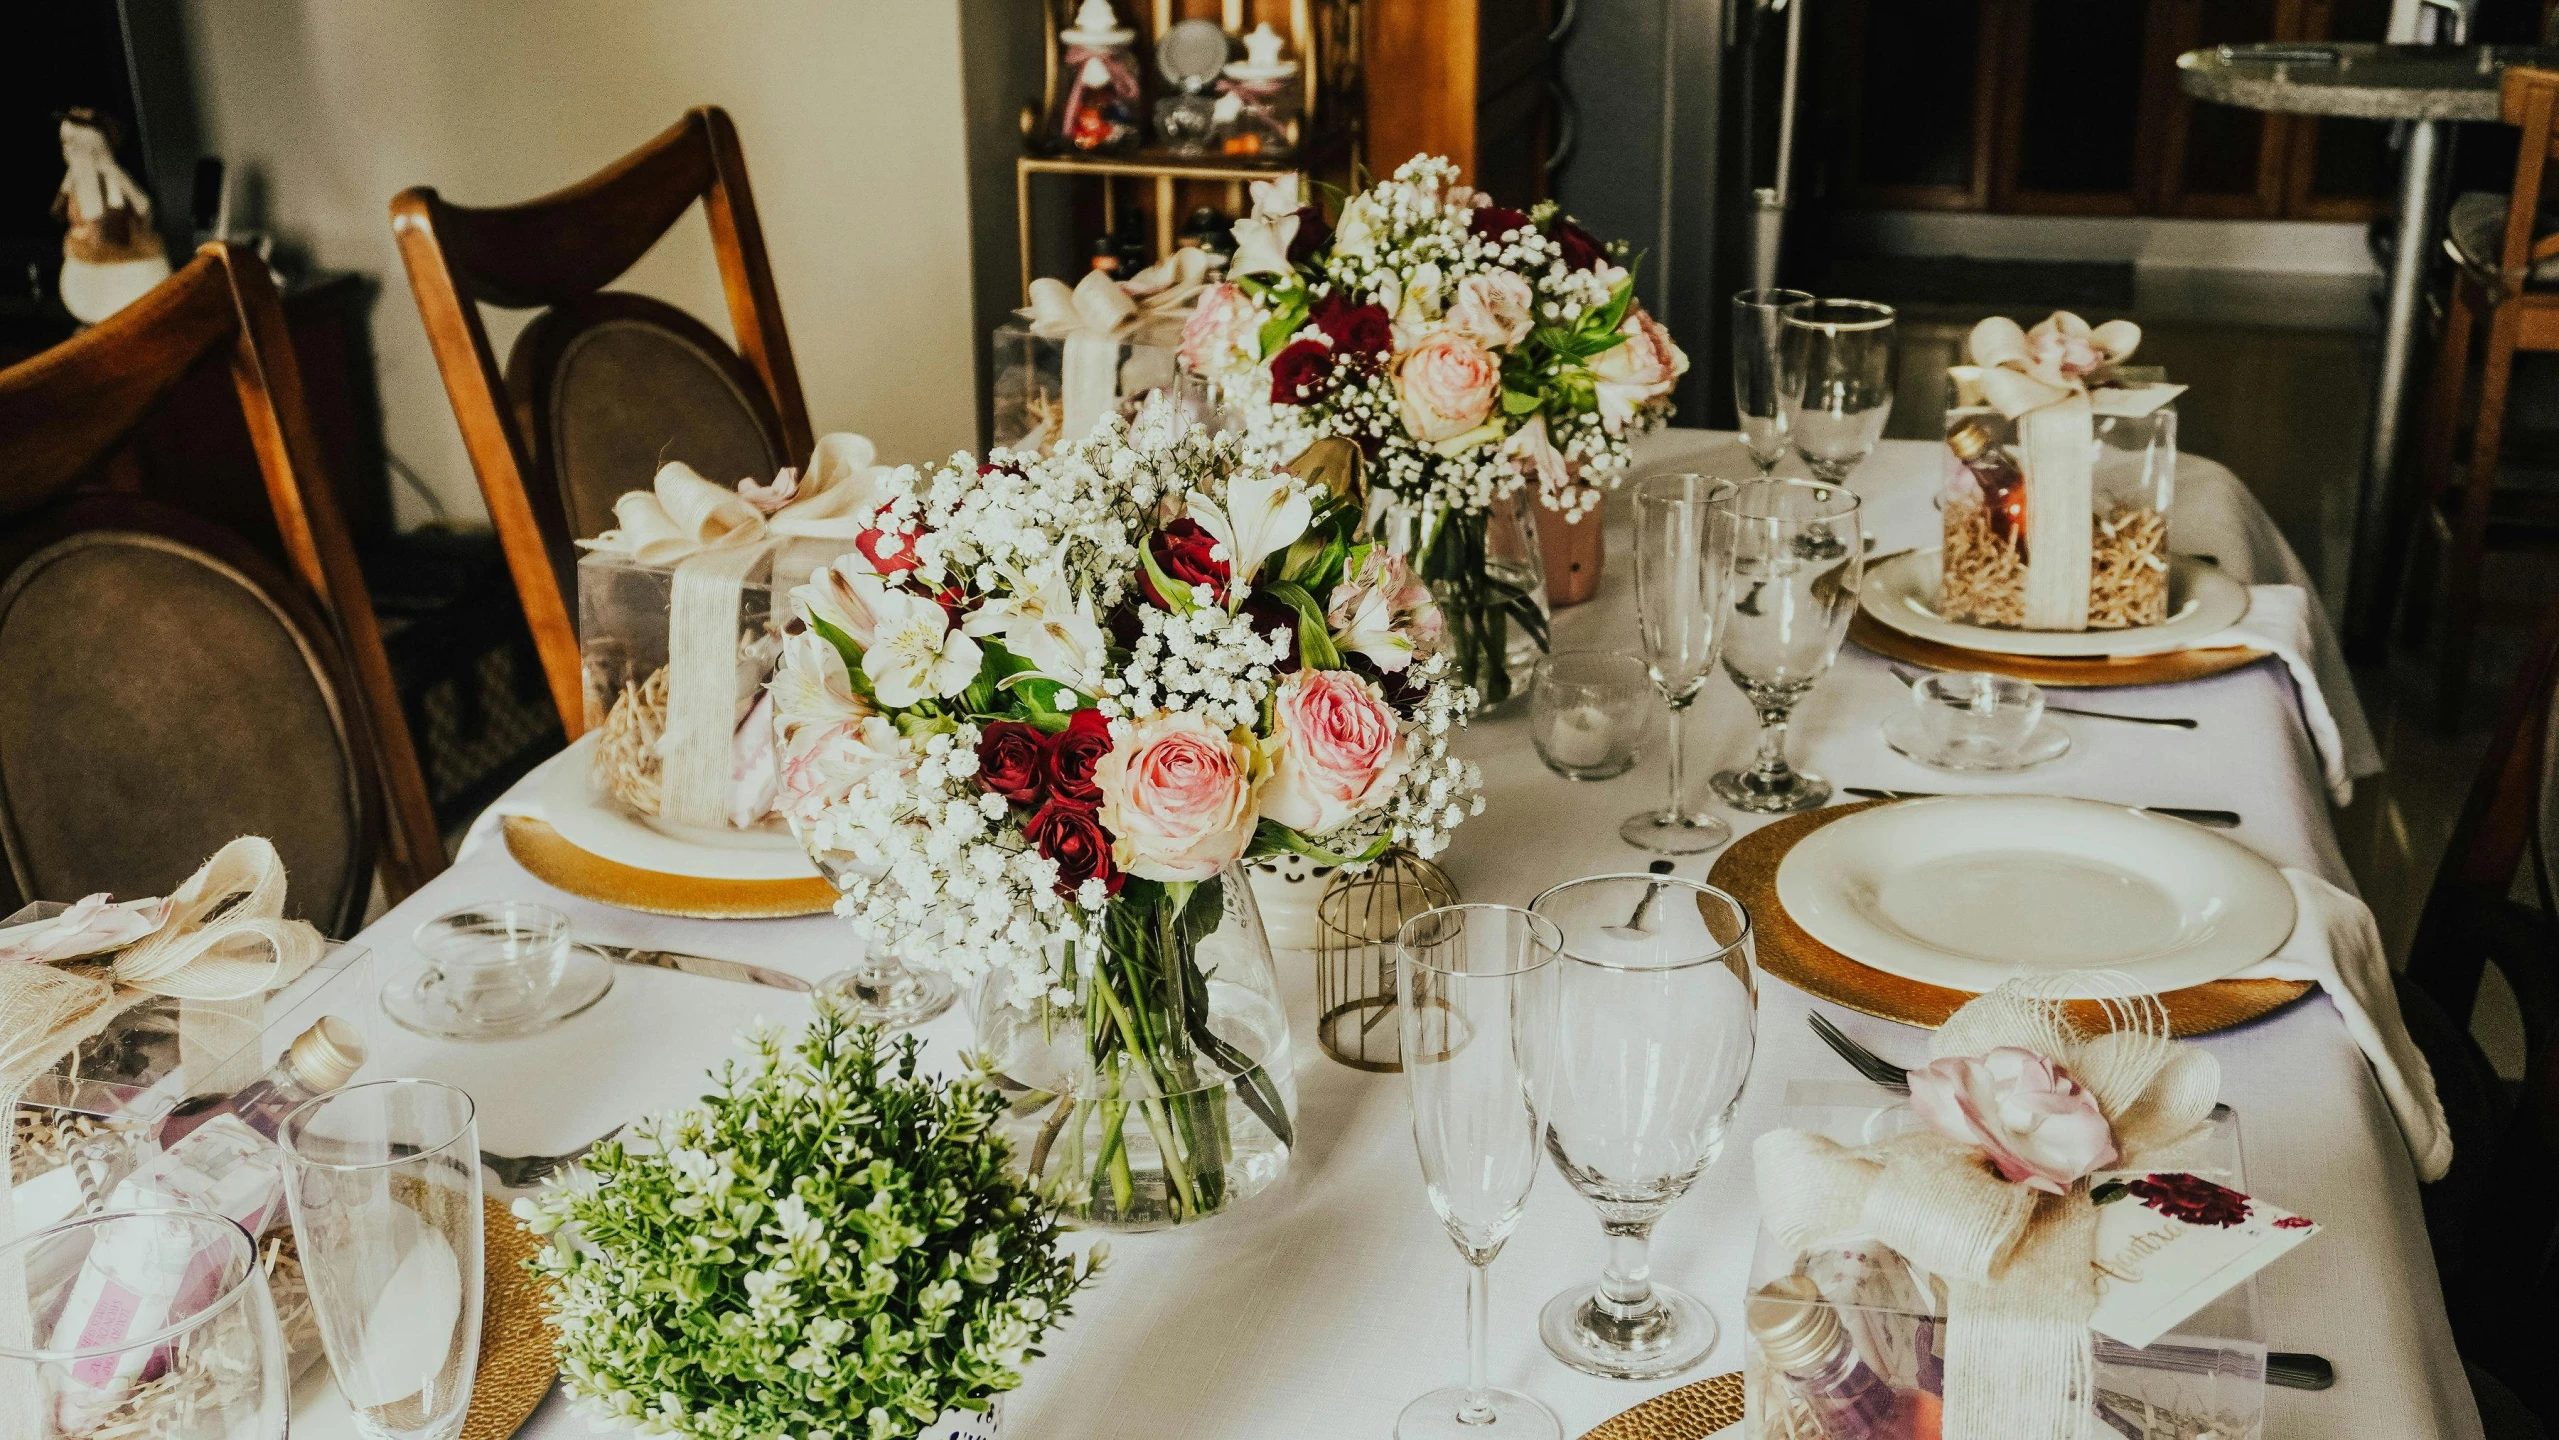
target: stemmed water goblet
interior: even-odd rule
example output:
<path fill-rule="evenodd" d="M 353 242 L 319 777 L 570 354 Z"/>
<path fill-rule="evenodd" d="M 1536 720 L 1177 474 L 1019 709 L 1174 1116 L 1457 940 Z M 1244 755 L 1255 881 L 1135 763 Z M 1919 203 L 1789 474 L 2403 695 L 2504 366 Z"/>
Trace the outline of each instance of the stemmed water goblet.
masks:
<path fill-rule="evenodd" d="M 1560 932 L 1554 923 L 1511 906 L 1469 904 L 1433 908 L 1406 922 L 1399 934 L 1397 980 L 1402 1065 L 1411 1093 L 1416 1150 L 1432 1206 L 1468 1265 L 1468 1380 L 1464 1386 L 1439 1388 L 1412 1402 L 1397 1419 L 1396 1440 L 1562 1440 L 1557 1416 L 1532 1397 L 1491 1386 L 1488 1379 L 1488 1267 L 1516 1226 L 1539 1168 L 1548 1062 L 1558 1014 L 1555 993 Z"/>
<path fill-rule="evenodd" d="M 1748 768 L 1718 773 L 1711 782 L 1719 798 L 1750 813 L 1788 813 L 1815 807 L 1827 801 L 1833 789 L 1822 777 L 1792 769 L 1785 750 L 1792 711 L 1831 666 L 1858 602 L 1864 559 L 1860 500 L 1845 486 L 1814 480 L 1774 478 L 1742 483 L 1729 505 L 1733 535 L 1731 618 L 1722 651 L 1722 665 L 1751 704 L 1762 728 L 1757 753 Z"/>
<path fill-rule="evenodd" d="M 1639 848 L 1662 854 L 1694 854 L 1714 849 L 1730 839 L 1730 827 L 1720 818 L 1693 809 L 1688 798 L 1684 738 L 1688 711 L 1716 665 L 1728 620 L 1734 534 L 1729 508 L 1737 489 L 1733 483 L 1693 474 L 1650 476 L 1634 492 L 1637 521 L 1636 575 L 1640 652 L 1655 686 L 1669 707 L 1667 746 L 1669 786 L 1665 807 L 1631 816 L 1620 825 L 1620 838 Z"/>
<path fill-rule="evenodd" d="M 891 1030 L 917 1027 L 943 1014 L 957 999 L 957 987 L 949 977 L 934 971 L 916 969 L 882 947 L 858 940 L 859 952 L 851 966 L 817 980 L 817 987 L 849 1002 L 849 1015 L 861 1023 Z M 877 874 L 876 870 L 864 870 L 812 853 L 820 872 L 841 891 L 854 874 Z"/>
<path fill-rule="evenodd" d="M 1897 351 L 1896 311 L 1890 306 L 1863 300 L 1821 299 L 1787 308 L 1783 314 L 1782 403 L 1789 440 L 1818 478 L 1840 485 L 1879 443 L 1893 404 Z"/>
<path fill-rule="evenodd" d="M 1643 1379 L 1675 1374 L 1701 1361 L 1717 1341 L 1716 1319 L 1696 1298 L 1651 1279 L 1649 1239 L 1659 1217 L 1719 1155 L 1752 1062 L 1756 1024 L 1753 942 L 1747 910 L 1733 897 L 1704 883 L 1668 875 L 1609 875 L 1566 882 L 1538 896 L 1530 910 L 1558 926 L 1563 954 L 1556 966 L 1557 1033 L 1550 1057 L 1546 1147 L 1559 1172 L 1597 1211 L 1609 1246 L 1601 1278 L 1558 1294 L 1540 1313 L 1540 1335 L 1551 1352 L 1574 1368 L 1605 1377 Z"/>
<path fill-rule="evenodd" d="M 1810 292 L 1788 289 L 1751 289 L 1732 296 L 1733 389 L 1739 427 L 1745 447 L 1762 476 L 1770 474 L 1789 449 L 1787 412 L 1781 396 L 1786 313 L 1817 299 Z"/>

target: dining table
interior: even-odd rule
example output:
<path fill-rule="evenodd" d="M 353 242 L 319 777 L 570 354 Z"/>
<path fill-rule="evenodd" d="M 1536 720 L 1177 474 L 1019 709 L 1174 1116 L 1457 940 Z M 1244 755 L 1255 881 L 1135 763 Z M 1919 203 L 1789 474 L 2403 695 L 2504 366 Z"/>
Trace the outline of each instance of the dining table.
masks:
<path fill-rule="evenodd" d="M 1384 1440 L 1408 1400 L 1465 1374 L 1464 1266 L 1426 1199 L 1413 1148 L 1405 1080 L 1336 1064 L 1313 1038 L 1314 956 L 1277 952 L 1293 1035 L 1299 1138 L 1285 1177 L 1247 1204 L 1192 1227 L 1110 1236 L 1111 1260 L 1003 1402 L 1003 1434 L 1021 1440 L 1159 1436 L 1207 1440 Z M 2333 1389 L 2269 1391 L 2265 1434 L 2294 1440 L 2350 1434 L 2465 1440 L 2482 1432 L 2441 1300 L 2410 1153 L 2371 1071 L 2323 992 L 2196 1042 L 2217 1056 L 2241 1132 L 2248 1189 L 2322 1225 L 2312 1242 L 2258 1276 L 2265 1343 L 2330 1359 Z M 1878 725 L 1910 696 L 1887 662 L 1850 644 L 1793 718 L 1794 758 L 1836 785 L 1965 793 L 2027 792 L 2239 811 L 2235 837 L 2273 861 L 2352 887 L 2291 674 L 2271 660 L 2176 686 L 2085 691 L 2073 697 L 2102 709 L 2196 719 L 2192 730 L 2071 718 L 2068 755 L 2024 774 L 1959 776 L 1922 769 L 1885 746 Z M 1653 1273 L 1706 1300 L 1722 1324 L 1714 1352 L 1689 1374 L 1638 1384 L 1568 1370 L 1540 1344 L 1535 1314 L 1551 1295 L 1600 1271 L 1604 1241 L 1592 1209 L 1555 1175 L 1542 1176 L 1491 1272 L 1491 1379 L 1549 1404 L 1572 1437 L 1671 1387 L 1740 1368 L 1744 1287 L 1759 1233 L 1751 1141 L 1777 1123 L 1791 1084 L 1857 1080 L 1806 1024 L 1815 1009 L 1888 1058 L 1924 1062 L 1927 1033 L 1827 1004 L 1761 973 L 1753 1069 L 1717 1162 L 1660 1220 Z M 433 1042 L 381 1022 L 369 1074 L 431 1076 L 475 1097 L 483 1149 L 511 1154 L 564 1152 L 640 1115 L 691 1101 L 749 1023 L 805 1016 L 800 995 L 721 979 L 623 967 L 603 1001 L 548 1032 L 494 1043 Z M 1522 904 L 1557 881 L 1641 869 L 1653 858 L 1618 839 L 1618 822 L 1663 794 L 1660 719 L 1635 769 L 1607 782 L 1573 783 L 1544 769 L 1532 747 L 1524 702 L 1477 719 L 1462 750 L 1482 766 L 1487 804 L 1439 858 L 1467 899 Z M 845 967 L 860 942 L 843 919 L 685 920 L 618 910 L 553 891 L 510 858 L 495 819 L 536 805 L 539 769 L 481 817 L 452 867 L 357 935 L 386 979 L 422 963 L 409 938 L 422 921 L 454 907 L 502 899 L 539 900 L 571 915 L 579 939 L 730 957 L 814 978 Z M 2307 584 L 2301 564 L 2236 476 L 2208 458 L 2180 460 L 2170 539 L 2245 581 Z M 1852 476 L 1877 553 L 1936 543 L 1943 446 L 1887 440 Z M 1554 615 L 1555 648 L 1632 649 L 1635 626 L 1623 498 L 1611 507 L 1610 563 L 1594 598 Z M 1718 680 L 1690 712 L 1692 775 L 1746 761 L 1756 727 L 1738 692 Z M 1730 434 L 1670 429 L 1638 441 L 1632 475 L 1682 470 L 1745 477 L 1754 467 Z M 299 1388 L 294 1429 L 300 1440 L 344 1440 L 353 1428 L 321 1365 Z M 965 1003 L 919 1028 L 928 1062 L 954 1071 L 972 1035 Z M 589 1430 L 556 1387 L 519 1435 L 564 1440 Z M 1677 873 L 1705 877 L 1715 856 L 1682 857 Z M 1765 819 L 1722 811 L 1741 834 Z"/>

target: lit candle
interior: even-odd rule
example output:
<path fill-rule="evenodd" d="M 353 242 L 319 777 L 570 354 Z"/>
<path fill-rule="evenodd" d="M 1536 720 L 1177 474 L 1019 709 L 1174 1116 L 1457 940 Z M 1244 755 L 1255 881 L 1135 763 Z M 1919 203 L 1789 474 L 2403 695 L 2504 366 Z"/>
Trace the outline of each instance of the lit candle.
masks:
<path fill-rule="evenodd" d="M 1575 768 L 1594 768 L 1605 764 L 1610 760 L 1612 720 L 1608 712 L 1596 704 L 1585 703 L 1567 708 L 1557 713 L 1548 744 L 1549 752 L 1556 763 Z"/>

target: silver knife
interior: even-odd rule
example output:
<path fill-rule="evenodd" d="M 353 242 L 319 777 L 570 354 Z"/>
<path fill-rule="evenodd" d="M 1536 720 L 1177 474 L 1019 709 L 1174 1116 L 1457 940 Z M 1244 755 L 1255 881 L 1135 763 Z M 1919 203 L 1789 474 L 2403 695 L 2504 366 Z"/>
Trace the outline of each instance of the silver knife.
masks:
<path fill-rule="evenodd" d="M 2215 828 L 2235 828 L 2243 822 L 2238 811 L 2167 806 L 2132 806 L 2147 812 Z M 1929 798 L 1941 798 L 1934 792 L 1919 792 L 1861 787 L 1842 787 L 1844 793 L 1866 799 L 1901 800 Z"/>
<path fill-rule="evenodd" d="M 650 949 L 581 942 L 584 947 L 615 963 L 667 970 L 741 983 L 755 984 L 797 993 L 812 992 L 812 982 L 787 972 L 735 960 Z"/>

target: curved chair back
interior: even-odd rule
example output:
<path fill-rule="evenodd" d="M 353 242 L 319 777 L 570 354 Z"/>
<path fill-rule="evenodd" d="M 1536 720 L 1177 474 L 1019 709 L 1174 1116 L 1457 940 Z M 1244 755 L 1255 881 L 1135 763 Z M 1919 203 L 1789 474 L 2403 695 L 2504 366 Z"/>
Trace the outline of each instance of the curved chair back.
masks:
<path fill-rule="evenodd" d="M 11 600 L 0 664 L 12 732 L 0 739 L 0 821 L 12 884 L 25 898 L 66 899 L 101 889 L 151 894 L 135 875 L 159 875 L 169 844 L 191 857 L 165 882 L 179 880 L 217 844 L 270 823 L 288 833 L 344 838 L 345 774 L 357 775 L 366 840 L 323 859 L 319 841 L 283 850 L 318 879 L 348 875 L 360 915 L 378 851 L 385 893 L 396 902 L 444 868 L 445 855 L 364 580 L 317 457 L 294 356 L 269 275 L 257 257 L 214 243 L 161 285 L 99 325 L 0 374 L 0 580 Z M 285 579 L 220 529 L 127 495 L 104 494 L 126 441 L 192 369 L 213 362 L 229 367 L 265 482 L 291 577 Z M 295 673 L 278 637 L 289 620 L 308 672 L 327 675 L 326 704 L 313 698 L 319 679 L 276 692 L 274 721 L 230 706 L 225 644 L 270 681 Z M 85 526 L 160 537 L 177 546 L 79 544 L 34 565 L 33 558 Z M 128 741 L 162 750 L 163 772 L 89 755 L 81 745 Z M 64 595 L 127 596 L 84 631 L 59 606 Z M 210 606 L 198 627 L 182 606 L 170 610 L 136 577 L 154 575 Z M 255 622 L 242 587 L 265 594 L 267 622 Z M 269 807 L 308 805 L 307 826 Z M 241 748 L 288 738 L 310 750 Z"/>
<path fill-rule="evenodd" d="M 521 204 L 487 208 L 454 206 L 423 186 L 405 191 L 391 204 L 392 223 L 431 345 L 517 586 L 565 730 L 575 739 L 586 720 L 574 620 L 574 545 L 610 526 L 612 499 L 647 484 L 661 461 L 679 458 L 713 479 L 764 478 L 810 454 L 811 431 L 736 133 L 725 111 L 703 106 L 638 150 L 575 186 Z M 734 350 L 694 318 L 663 302 L 603 288 L 621 277 L 698 199 L 708 220 L 737 345 Z M 480 306 L 543 310 L 520 335 L 501 374 Z"/>

